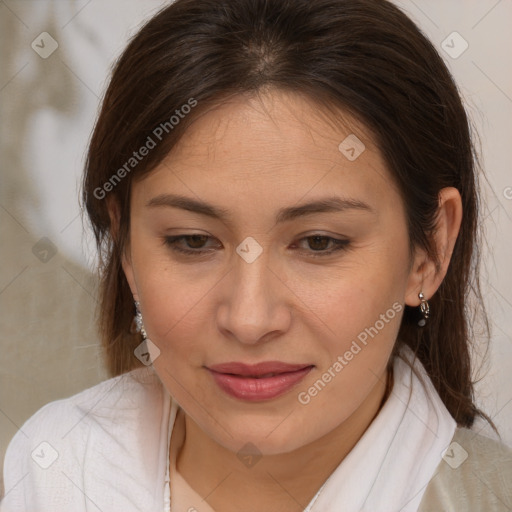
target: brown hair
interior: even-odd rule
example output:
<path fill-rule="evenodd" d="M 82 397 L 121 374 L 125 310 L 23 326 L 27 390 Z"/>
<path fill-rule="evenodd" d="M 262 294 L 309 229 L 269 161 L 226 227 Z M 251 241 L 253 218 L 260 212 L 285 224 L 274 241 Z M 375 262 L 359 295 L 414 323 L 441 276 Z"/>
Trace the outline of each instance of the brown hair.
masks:
<path fill-rule="evenodd" d="M 405 205 L 411 248 L 422 247 L 437 262 L 431 235 L 435 225 L 439 191 L 445 187 L 456 187 L 462 196 L 463 220 L 448 271 L 436 294 L 430 300 L 432 314 L 425 327 L 418 328 L 417 308 L 406 307 L 393 355 L 403 343 L 409 345 L 422 362 L 445 405 L 460 426 L 470 427 L 477 415 L 492 421 L 475 406 L 470 356 L 473 333 L 471 304 L 479 308 L 488 339 L 489 329 L 479 285 L 478 181 L 469 123 L 454 81 L 439 54 L 414 23 L 391 2 L 380 0 L 177 0 L 148 21 L 130 42 L 115 66 L 89 146 L 83 185 L 83 201 L 92 225 L 99 251 L 101 283 L 100 330 L 110 371 L 114 376 L 141 365 L 132 352 L 141 339 L 133 330 L 134 301 L 121 266 L 121 255 L 129 236 L 130 194 L 132 180 L 150 172 L 169 152 L 192 121 L 208 108 L 233 95 L 252 94 L 268 87 L 294 91 L 350 114 L 370 129 L 401 193 Z M 118 205 L 121 222 L 114 236 L 106 202 Z M 134 160 L 134 153 L 151 139 L 156 145 L 142 158 Z M 191 112 L 176 119 L 185 104 L 197 104 Z"/>

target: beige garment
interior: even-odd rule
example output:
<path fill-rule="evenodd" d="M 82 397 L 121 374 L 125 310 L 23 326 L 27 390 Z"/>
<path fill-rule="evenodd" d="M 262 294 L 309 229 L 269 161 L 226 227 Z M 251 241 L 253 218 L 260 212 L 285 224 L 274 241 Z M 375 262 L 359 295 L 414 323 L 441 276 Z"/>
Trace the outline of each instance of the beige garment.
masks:
<path fill-rule="evenodd" d="M 417 512 L 512 512 L 512 450 L 507 446 L 487 437 L 478 434 L 466 428 L 457 428 L 451 444 L 428 485 Z"/>

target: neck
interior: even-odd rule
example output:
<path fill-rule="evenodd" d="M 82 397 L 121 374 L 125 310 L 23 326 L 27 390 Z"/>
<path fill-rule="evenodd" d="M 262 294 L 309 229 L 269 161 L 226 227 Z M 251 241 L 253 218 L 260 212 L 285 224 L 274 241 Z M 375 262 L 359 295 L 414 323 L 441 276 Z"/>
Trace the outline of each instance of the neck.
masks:
<path fill-rule="evenodd" d="M 244 467 L 235 453 L 227 449 L 208 436 L 188 415 L 184 416 L 182 443 L 177 455 L 176 466 L 177 470 L 190 486 L 216 510 L 226 512 L 244 510 L 263 510 L 302 511 L 334 470 L 338 466 L 359 440 L 380 410 L 390 392 L 389 373 L 387 378 L 382 378 L 355 412 L 345 421 L 326 435 L 289 453 L 262 456 L 255 464 Z"/>

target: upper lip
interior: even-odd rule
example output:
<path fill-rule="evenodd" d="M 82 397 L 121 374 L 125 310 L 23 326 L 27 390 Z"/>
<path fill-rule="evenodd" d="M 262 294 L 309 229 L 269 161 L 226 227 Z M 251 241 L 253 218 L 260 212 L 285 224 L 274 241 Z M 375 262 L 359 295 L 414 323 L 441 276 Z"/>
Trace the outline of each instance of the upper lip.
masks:
<path fill-rule="evenodd" d="M 279 361 L 267 361 L 254 364 L 247 364 L 239 362 L 233 362 L 223 363 L 207 367 L 211 370 L 220 373 L 231 374 L 249 377 L 256 377 L 268 374 L 278 374 L 300 370 L 314 365 L 308 364 L 291 364 Z"/>

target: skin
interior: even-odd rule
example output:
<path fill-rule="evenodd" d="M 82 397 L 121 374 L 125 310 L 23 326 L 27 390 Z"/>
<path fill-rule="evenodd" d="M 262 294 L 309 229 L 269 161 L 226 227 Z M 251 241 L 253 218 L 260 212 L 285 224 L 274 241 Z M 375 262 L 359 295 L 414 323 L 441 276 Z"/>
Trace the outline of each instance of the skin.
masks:
<path fill-rule="evenodd" d="M 163 163 L 132 187 L 130 239 L 122 265 L 135 300 L 139 300 L 148 336 L 161 352 L 153 362 L 157 374 L 184 412 L 178 423 L 186 434 L 177 458 L 177 470 L 213 508 L 221 511 L 302 510 L 367 429 L 385 400 L 386 366 L 398 332 L 402 313 L 397 314 L 306 406 L 297 401 L 298 392 L 307 391 L 366 328 L 371 326 L 396 303 L 418 306 L 420 290 L 428 300 L 435 293 L 446 273 L 462 218 L 461 197 L 455 188 L 442 189 L 435 240 L 440 262 L 438 270 L 421 249 L 410 260 L 403 202 L 367 129 L 345 114 L 343 125 L 331 123 L 308 98 L 274 90 L 252 98 L 237 97 L 198 118 Z M 252 363 L 271 360 L 315 365 L 312 371 L 294 388 L 276 399 L 248 403 L 228 396 L 215 384 L 206 366 L 233 361 Z M 372 211 L 357 209 L 312 214 L 276 224 L 277 210 L 334 195 L 368 203 Z M 171 206 L 147 206 L 148 201 L 164 193 L 178 194 L 210 203 L 229 212 L 229 222 Z M 164 243 L 166 235 L 203 234 L 211 239 L 177 241 L 178 247 L 210 251 L 202 256 L 182 255 Z M 367 148 L 353 163 L 338 150 L 338 145 L 354 132 Z M 238 255 L 235 248 L 249 235 L 263 248 L 258 258 L 250 264 Z M 255 445 L 263 457 L 255 464 L 247 468 L 236 455 L 246 443 Z M 350 240 L 348 246 L 327 256 L 313 256 L 334 246 L 331 242 L 306 239 L 314 235 Z"/>

